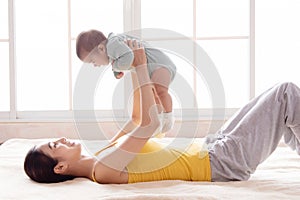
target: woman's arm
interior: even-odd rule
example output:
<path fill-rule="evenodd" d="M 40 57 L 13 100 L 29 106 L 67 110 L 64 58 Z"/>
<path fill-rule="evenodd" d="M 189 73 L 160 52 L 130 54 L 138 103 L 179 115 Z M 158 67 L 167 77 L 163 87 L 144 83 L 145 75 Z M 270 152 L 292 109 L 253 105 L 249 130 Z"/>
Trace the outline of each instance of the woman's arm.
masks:
<path fill-rule="evenodd" d="M 116 141 L 119 138 L 134 130 L 137 126 L 139 126 L 141 121 L 140 106 L 140 92 L 138 86 L 138 81 L 137 76 L 135 72 L 131 72 L 132 84 L 134 92 L 133 101 L 133 109 L 131 119 L 129 119 L 119 132 L 111 139 L 110 143 L 112 143 Z"/>
<path fill-rule="evenodd" d="M 100 168 L 103 170 L 98 170 L 96 175 L 99 177 L 97 180 L 104 183 L 119 183 L 124 181 L 124 170 L 128 164 L 132 161 L 137 154 L 159 126 L 158 112 L 154 98 L 154 87 L 150 80 L 147 68 L 147 62 L 144 49 L 143 48 L 139 48 L 137 43 L 132 44 L 132 40 L 128 42 L 129 47 L 133 49 L 134 57 L 133 66 L 136 67 L 136 72 L 140 90 L 141 116 L 141 121 L 140 125 L 130 133 L 126 135 L 128 135 L 118 146 L 105 156 L 100 159 L 101 164 Z"/>

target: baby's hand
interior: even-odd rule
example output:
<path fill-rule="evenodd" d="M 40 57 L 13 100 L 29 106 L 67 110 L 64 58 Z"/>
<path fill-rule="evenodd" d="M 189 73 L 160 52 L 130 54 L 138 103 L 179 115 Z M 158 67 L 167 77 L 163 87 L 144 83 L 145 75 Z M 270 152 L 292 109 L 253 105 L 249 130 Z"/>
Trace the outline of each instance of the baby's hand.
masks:
<path fill-rule="evenodd" d="M 144 65 L 147 64 L 147 60 L 144 47 L 143 46 L 140 42 L 138 42 L 135 40 L 127 40 L 126 42 L 130 49 L 132 49 L 132 50 L 134 54 L 134 59 L 132 65 L 134 67 L 136 67 L 140 65 Z"/>
<path fill-rule="evenodd" d="M 114 75 L 116 79 L 119 79 L 123 77 L 124 73 L 122 72 L 114 72 Z"/>

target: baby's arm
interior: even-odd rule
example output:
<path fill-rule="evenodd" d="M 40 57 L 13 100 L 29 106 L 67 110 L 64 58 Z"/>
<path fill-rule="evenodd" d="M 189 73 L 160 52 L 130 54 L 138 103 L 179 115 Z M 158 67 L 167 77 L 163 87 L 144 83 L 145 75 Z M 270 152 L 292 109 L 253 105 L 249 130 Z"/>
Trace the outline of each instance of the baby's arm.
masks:
<path fill-rule="evenodd" d="M 107 47 L 107 53 L 110 58 L 114 60 L 113 67 L 117 70 L 129 70 L 131 67 L 134 57 L 134 55 L 132 51 L 125 42 L 121 38 L 117 36 L 114 36 L 108 40 Z"/>

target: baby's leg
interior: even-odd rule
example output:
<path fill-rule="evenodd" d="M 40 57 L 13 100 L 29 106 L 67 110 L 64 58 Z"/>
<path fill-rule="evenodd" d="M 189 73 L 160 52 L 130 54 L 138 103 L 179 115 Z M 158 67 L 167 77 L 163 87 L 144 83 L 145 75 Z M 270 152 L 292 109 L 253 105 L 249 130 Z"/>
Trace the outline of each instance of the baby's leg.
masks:
<path fill-rule="evenodd" d="M 272 88 L 253 100 L 239 111 L 237 115 L 231 120 L 226 125 L 222 130 L 224 138 L 216 141 L 210 150 L 212 174 L 212 179 L 215 181 L 242 180 L 246 180 L 255 171 L 256 167 L 268 157 L 276 148 L 282 136 L 290 135 L 290 140 L 294 141 L 296 150 L 300 149 L 299 145 L 300 131 L 299 127 L 300 123 L 300 89 L 295 85 L 291 83 L 283 83 Z"/>
<path fill-rule="evenodd" d="M 151 79 L 154 84 L 159 100 L 164 110 L 164 112 L 172 112 L 172 99 L 168 91 L 171 80 L 171 75 L 168 69 L 164 68 L 165 67 L 161 67 L 157 69 L 152 73 Z"/>

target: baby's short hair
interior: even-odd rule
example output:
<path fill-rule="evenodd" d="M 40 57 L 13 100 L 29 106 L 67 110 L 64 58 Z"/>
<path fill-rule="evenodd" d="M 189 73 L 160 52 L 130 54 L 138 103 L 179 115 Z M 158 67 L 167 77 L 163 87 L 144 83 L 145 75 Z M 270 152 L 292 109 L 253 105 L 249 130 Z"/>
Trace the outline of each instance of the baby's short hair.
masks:
<path fill-rule="evenodd" d="M 81 32 L 78 36 L 76 40 L 76 53 L 78 57 L 78 58 L 83 59 L 81 56 L 84 51 L 89 53 L 102 42 L 107 40 L 106 36 L 100 31 L 91 29 L 93 30 L 85 31 Z"/>

